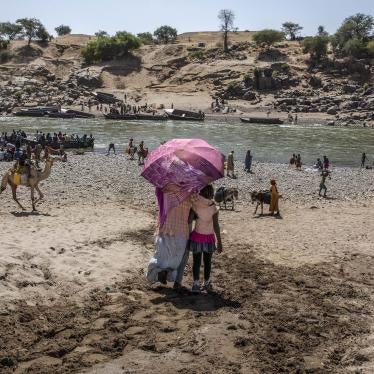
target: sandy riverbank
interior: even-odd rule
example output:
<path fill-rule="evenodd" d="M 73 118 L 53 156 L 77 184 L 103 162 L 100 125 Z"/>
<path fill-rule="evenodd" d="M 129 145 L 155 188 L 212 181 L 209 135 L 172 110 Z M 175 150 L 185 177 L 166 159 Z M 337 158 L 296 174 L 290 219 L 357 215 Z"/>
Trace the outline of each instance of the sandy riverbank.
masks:
<path fill-rule="evenodd" d="M 106 157 L 102 155 L 88 154 L 82 156 L 69 156 L 68 164 L 56 163 L 50 177 L 41 185 L 46 200 L 39 207 L 39 213 L 20 212 L 12 200 L 9 188 L 1 195 L 0 218 L 1 237 L 0 278 L 0 372 L 65 373 L 73 372 L 108 373 L 138 372 L 147 374 L 161 369 L 164 373 L 217 372 L 228 373 L 293 372 L 297 371 L 349 373 L 362 367 L 367 373 L 373 370 L 372 318 L 374 285 L 372 248 L 374 228 L 371 218 L 374 205 L 374 180 L 372 170 L 335 168 L 328 184 L 330 199 L 318 198 L 319 174 L 308 168 L 298 172 L 287 165 L 254 163 L 254 174 L 243 173 L 241 164 L 237 162 L 238 178 L 223 180 L 216 184 L 239 187 L 239 199 L 236 211 L 222 211 L 221 216 L 225 253 L 214 258 L 214 281 L 217 293 L 195 297 L 177 295 L 171 290 L 147 285 L 144 279 L 144 268 L 152 250 L 152 236 L 156 209 L 152 187 L 139 177 L 139 166 L 122 155 Z M 276 177 L 282 195 L 281 208 L 283 219 L 253 216 L 254 209 L 249 200 L 250 190 L 267 188 L 271 177 Z M 30 208 L 28 191 L 20 188 L 19 198 Z M 0 163 L 0 172 L 4 172 L 10 164 Z M 190 284 L 190 268 L 187 268 L 186 286 Z"/>

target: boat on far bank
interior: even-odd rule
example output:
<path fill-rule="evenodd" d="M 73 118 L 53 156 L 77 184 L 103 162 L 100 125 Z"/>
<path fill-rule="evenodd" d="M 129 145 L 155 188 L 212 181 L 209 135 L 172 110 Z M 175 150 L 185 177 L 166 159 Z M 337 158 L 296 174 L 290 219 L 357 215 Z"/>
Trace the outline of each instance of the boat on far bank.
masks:
<path fill-rule="evenodd" d="M 13 113 L 13 115 L 17 116 L 36 117 L 62 118 L 94 118 L 95 116 L 94 114 L 86 112 L 65 108 L 60 109 L 57 107 L 53 106 L 51 107 L 41 107 L 25 108 Z"/>
<path fill-rule="evenodd" d="M 283 124 L 284 122 L 284 121 L 277 117 L 240 117 L 241 122 L 245 123 L 249 123 L 268 124 Z"/>
<path fill-rule="evenodd" d="M 126 113 L 128 114 L 120 114 L 111 113 L 107 114 L 103 114 L 106 119 L 115 120 L 145 120 L 162 121 L 166 120 L 169 118 L 165 115 L 149 114 L 140 113 L 134 114 Z"/>
<path fill-rule="evenodd" d="M 166 109 L 164 110 L 168 118 L 174 120 L 195 121 L 204 121 L 205 117 L 204 111 L 203 113 L 202 111 L 196 112 L 177 109 Z"/>

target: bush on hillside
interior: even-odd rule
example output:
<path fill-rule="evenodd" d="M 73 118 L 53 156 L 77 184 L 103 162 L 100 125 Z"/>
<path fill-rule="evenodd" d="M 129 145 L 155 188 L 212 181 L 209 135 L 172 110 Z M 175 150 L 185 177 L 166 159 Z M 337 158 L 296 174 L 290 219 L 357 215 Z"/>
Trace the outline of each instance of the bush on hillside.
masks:
<path fill-rule="evenodd" d="M 326 57 L 328 48 L 329 39 L 327 36 L 323 35 L 317 35 L 319 36 L 311 37 L 306 37 L 302 42 L 303 49 L 304 53 L 309 53 L 312 60 L 320 61 Z"/>
<path fill-rule="evenodd" d="M 264 29 L 254 34 L 253 39 L 256 43 L 258 45 L 266 44 L 267 48 L 268 48 L 277 42 L 283 41 L 284 37 L 284 33 L 276 30 L 270 29 Z"/>
<path fill-rule="evenodd" d="M 124 56 L 133 50 L 137 49 L 141 45 L 140 41 L 137 37 L 130 33 L 124 32 L 117 32 L 115 36 L 111 37 L 105 37 L 107 36 L 99 37 L 97 40 L 89 42 L 82 50 L 82 55 L 88 64 L 111 60 L 115 58 L 123 57 Z"/>
<path fill-rule="evenodd" d="M 350 56 L 356 58 L 363 58 L 367 56 L 367 43 L 366 43 L 361 39 L 357 37 L 354 38 L 349 40 L 344 44 L 344 45 L 341 51 L 345 56 Z"/>
<path fill-rule="evenodd" d="M 150 45 L 154 43 L 154 39 L 152 34 L 148 32 L 144 32 L 142 33 L 138 33 L 137 36 L 141 42 L 142 44 L 146 45 Z"/>

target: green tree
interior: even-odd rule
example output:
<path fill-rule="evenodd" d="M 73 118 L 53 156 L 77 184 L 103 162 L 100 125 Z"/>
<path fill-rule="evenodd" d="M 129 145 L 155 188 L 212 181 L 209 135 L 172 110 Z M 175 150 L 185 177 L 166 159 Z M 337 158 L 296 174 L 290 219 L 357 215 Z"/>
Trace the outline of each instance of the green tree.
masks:
<path fill-rule="evenodd" d="M 270 29 L 265 29 L 260 31 L 259 31 L 254 34 L 253 39 L 257 45 L 260 45 L 265 44 L 269 49 L 274 43 L 282 41 L 284 38 L 284 33 L 276 30 Z"/>
<path fill-rule="evenodd" d="M 342 49 L 342 53 L 347 56 L 351 56 L 355 58 L 362 58 L 366 57 L 368 51 L 367 50 L 367 43 L 365 43 L 362 38 L 357 37 L 355 37 L 347 41 Z"/>
<path fill-rule="evenodd" d="M 102 37 L 108 37 L 109 35 L 106 31 L 100 30 L 99 31 L 95 33 L 95 36 L 99 38 Z"/>
<path fill-rule="evenodd" d="M 3 22 L 5 23 L 0 23 L 0 39 L 14 40 L 21 33 L 22 29 L 23 28 L 19 25 L 14 23 L 7 22 Z"/>
<path fill-rule="evenodd" d="M 47 31 L 43 25 L 41 25 L 38 29 L 36 33 L 36 38 L 37 38 L 44 42 L 48 40 L 51 36 Z"/>
<path fill-rule="evenodd" d="M 223 33 L 223 46 L 224 52 L 228 52 L 228 34 L 230 31 L 234 31 L 238 30 L 234 27 L 234 23 L 235 15 L 233 11 L 229 9 L 221 9 L 218 14 L 218 18 L 221 22 L 220 28 Z"/>
<path fill-rule="evenodd" d="M 137 37 L 132 34 L 123 31 L 121 32 L 117 32 L 115 36 L 111 37 L 105 36 L 99 37 L 95 40 L 88 43 L 81 51 L 82 55 L 87 63 L 94 63 L 104 61 L 111 60 L 115 58 L 122 57 L 127 54 L 131 51 L 137 48 L 141 45 L 140 41 Z"/>
<path fill-rule="evenodd" d="M 22 27 L 22 29 L 21 33 L 28 41 L 28 45 L 30 45 L 32 39 L 34 39 L 41 36 L 44 38 L 45 36 L 46 30 L 45 28 L 39 20 L 35 18 L 21 18 L 23 19 L 19 19 L 15 22 Z"/>
<path fill-rule="evenodd" d="M 153 44 L 154 42 L 153 35 L 149 32 L 145 32 L 141 33 L 138 33 L 137 36 L 141 42 L 141 43 L 146 45 Z"/>
<path fill-rule="evenodd" d="M 320 36 L 328 36 L 328 32 L 326 31 L 324 26 L 321 25 L 319 26 L 318 27 L 317 35 Z"/>
<path fill-rule="evenodd" d="M 312 37 L 308 37 L 303 40 L 302 43 L 304 53 L 309 53 L 312 60 L 317 60 L 315 61 L 319 62 L 324 58 L 328 55 L 327 54 L 329 39 L 326 35 L 319 35 Z"/>
<path fill-rule="evenodd" d="M 165 25 L 160 27 L 154 31 L 154 35 L 158 42 L 163 44 L 167 44 L 176 40 L 177 36 L 177 30 L 174 28 L 170 26 Z"/>
<path fill-rule="evenodd" d="M 367 15 L 360 13 L 356 14 L 345 19 L 331 40 L 334 51 L 341 54 L 359 58 L 364 56 L 367 43 L 374 27 L 374 19 L 371 15 Z"/>
<path fill-rule="evenodd" d="M 288 36 L 290 40 L 295 40 L 297 35 L 303 28 L 303 27 L 296 23 L 288 21 L 282 24 L 282 30 L 286 36 Z"/>
<path fill-rule="evenodd" d="M 56 26 L 55 30 L 59 36 L 70 34 L 72 30 L 71 29 L 69 26 L 65 25 L 61 25 L 57 27 Z"/>

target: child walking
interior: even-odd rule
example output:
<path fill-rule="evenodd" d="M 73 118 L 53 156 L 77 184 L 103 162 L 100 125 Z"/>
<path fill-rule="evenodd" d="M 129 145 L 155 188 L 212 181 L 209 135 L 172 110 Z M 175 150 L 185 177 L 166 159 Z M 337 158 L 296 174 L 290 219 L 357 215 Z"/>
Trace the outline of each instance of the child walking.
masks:
<path fill-rule="evenodd" d="M 216 248 L 219 253 L 223 251 L 220 233 L 220 229 L 218 219 L 218 210 L 213 200 L 214 192 L 212 185 L 208 185 L 201 190 L 200 195 L 197 199 L 193 199 L 192 204 L 192 209 L 196 216 L 195 227 L 191 233 L 189 239 L 189 251 L 191 251 L 193 255 L 193 280 L 192 293 L 200 293 L 201 289 L 200 282 L 200 270 L 202 258 L 204 262 L 204 278 L 203 289 L 210 291 L 212 290 L 212 284 L 210 279 L 212 255 Z"/>

